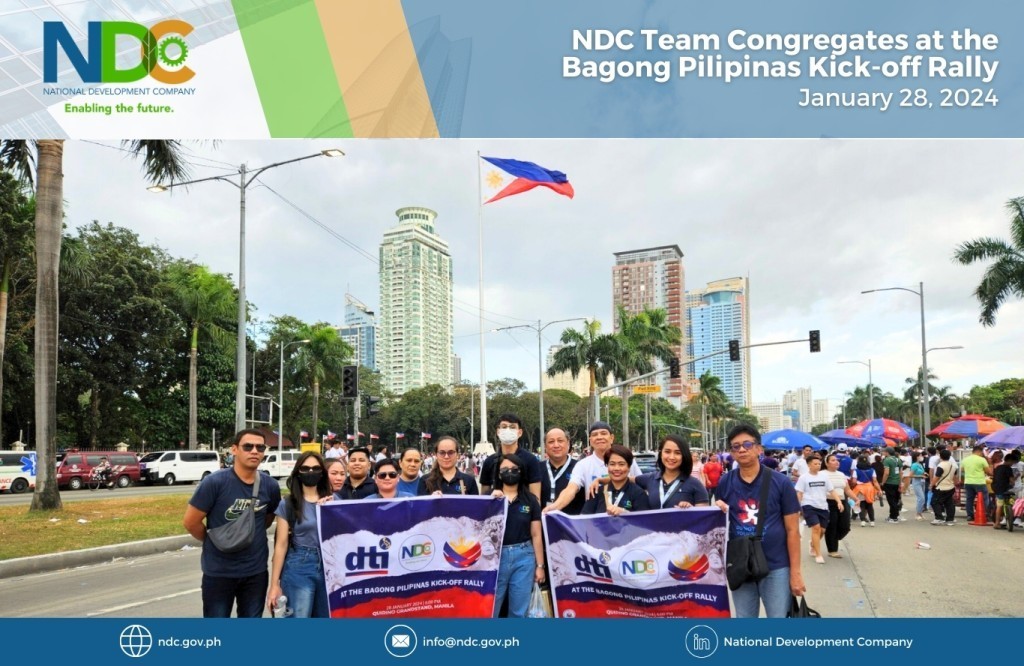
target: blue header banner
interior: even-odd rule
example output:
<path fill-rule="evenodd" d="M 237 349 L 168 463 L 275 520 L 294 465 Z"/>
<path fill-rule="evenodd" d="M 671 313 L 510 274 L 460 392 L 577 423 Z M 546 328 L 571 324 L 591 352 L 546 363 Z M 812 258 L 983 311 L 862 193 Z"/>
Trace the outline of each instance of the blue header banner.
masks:
<path fill-rule="evenodd" d="M 462 110 L 447 79 L 425 77 L 433 105 L 461 111 L 460 137 L 1020 137 L 1024 36 L 1009 27 L 1021 25 L 1024 6 L 1006 1 L 963 2 L 919 0 L 895 3 L 878 0 L 842 4 L 795 0 L 768 2 L 741 0 L 724 4 L 692 1 L 612 2 L 526 0 L 503 7 L 498 21 L 489 5 L 446 0 L 405 0 L 403 5 L 417 54 L 436 53 L 431 47 L 437 33 L 416 29 L 417 25 L 436 24 L 451 41 L 472 41 Z M 420 65 L 425 72 L 433 64 L 422 55 Z M 441 122 L 442 137 L 455 129 Z M 468 65 L 461 54 L 455 71 Z"/>

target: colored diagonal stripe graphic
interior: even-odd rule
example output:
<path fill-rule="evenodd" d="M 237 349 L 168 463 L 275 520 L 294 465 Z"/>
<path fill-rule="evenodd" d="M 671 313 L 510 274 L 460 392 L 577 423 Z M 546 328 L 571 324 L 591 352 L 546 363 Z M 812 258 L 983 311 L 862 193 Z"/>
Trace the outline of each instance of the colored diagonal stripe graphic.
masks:
<path fill-rule="evenodd" d="M 354 135 L 349 113 L 333 68 L 331 56 L 314 0 L 233 0 L 232 3 L 269 130 L 272 137 L 350 137 Z"/>

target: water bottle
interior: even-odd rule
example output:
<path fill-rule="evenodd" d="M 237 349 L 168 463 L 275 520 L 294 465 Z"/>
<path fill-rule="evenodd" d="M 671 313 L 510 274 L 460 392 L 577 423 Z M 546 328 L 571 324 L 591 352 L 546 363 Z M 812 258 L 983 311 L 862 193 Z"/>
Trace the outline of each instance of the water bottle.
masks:
<path fill-rule="evenodd" d="M 917 542 L 916 544 L 916 548 L 918 549 L 927 550 L 931 549 L 931 547 L 928 543 L 922 542 Z"/>
<path fill-rule="evenodd" d="M 284 618 L 291 614 L 290 610 L 287 607 L 287 598 L 285 595 L 281 595 L 276 599 L 272 609 L 272 616 L 275 618 Z"/>

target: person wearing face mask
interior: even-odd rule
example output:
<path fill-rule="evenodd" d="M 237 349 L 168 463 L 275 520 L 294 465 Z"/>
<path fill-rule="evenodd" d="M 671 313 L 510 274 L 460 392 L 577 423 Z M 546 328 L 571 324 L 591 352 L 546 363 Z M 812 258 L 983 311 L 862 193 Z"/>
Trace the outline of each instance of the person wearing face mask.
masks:
<path fill-rule="evenodd" d="M 323 459 L 319 454 L 307 451 L 300 456 L 287 480 L 290 496 L 280 503 L 275 513 L 277 522 L 270 585 L 266 602 L 267 609 L 272 609 L 279 596 L 286 595 L 293 617 L 307 617 L 326 618 L 329 614 L 324 573 L 319 542 L 316 506 L 321 499 L 330 497 L 331 490 Z"/>
<path fill-rule="evenodd" d="M 376 492 L 377 488 L 370 474 L 371 470 L 370 453 L 366 447 L 353 447 L 348 454 L 348 476 L 341 489 L 334 494 L 334 499 L 344 500 L 362 499 Z"/>
<path fill-rule="evenodd" d="M 541 483 L 544 471 L 539 458 L 531 452 L 519 446 L 519 441 L 522 435 L 522 420 L 514 414 L 505 414 L 498 417 L 497 434 L 498 439 L 501 444 L 499 452 L 488 456 L 482 467 L 480 478 L 482 494 L 489 494 L 492 490 L 501 486 L 500 481 L 497 477 L 500 454 L 516 455 L 524 464 L 526 471 L 526 481 L 530 492 L 539 500 L 541 496 Z"/>
<path fill-rule="evenodd" d="M 533 582 L 543 583 L 545 579 L 544 551 L 541 524 L 541 508 L 538 499 L 528 490 L 524 476 L 526 467 L 517 455 L 502 453 L 498 455 L 498 478 L 501 486 L 491 494 L 496 497 L 505 496 L 507 513 L 495 593 L 494 617 L 498 617 L 506 596 L 508 601 L 508 617 L 525 617 L 528 609 Z"/>
<path fill-rule="evenodd" d="M 386 458 L 376 462 L 374 466 L 374 477 L 377 488 L 377 492 L 369 496 L 365 499 L 394 499 L 406 497 L 414 497 L 415 494 L 398 488 L 400 474 L 399 473 L 397 464 L 390 458 Z"/>

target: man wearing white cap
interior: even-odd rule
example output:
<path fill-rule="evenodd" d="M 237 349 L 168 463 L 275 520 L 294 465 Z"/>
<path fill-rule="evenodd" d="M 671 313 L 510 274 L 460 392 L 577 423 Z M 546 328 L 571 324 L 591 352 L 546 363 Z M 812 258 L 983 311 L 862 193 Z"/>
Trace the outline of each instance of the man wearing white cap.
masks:
<path fill-rule="evenodd" d="M 835 452 L 840 464 L 839 471 L 843 473 L 845 476 L 849 477 L 853 466 L 853 458 L 849 455 L 847 443 L 839 443 L 836 448 Z"/>

